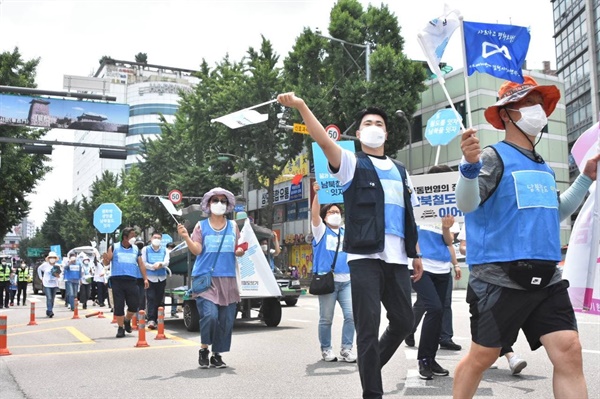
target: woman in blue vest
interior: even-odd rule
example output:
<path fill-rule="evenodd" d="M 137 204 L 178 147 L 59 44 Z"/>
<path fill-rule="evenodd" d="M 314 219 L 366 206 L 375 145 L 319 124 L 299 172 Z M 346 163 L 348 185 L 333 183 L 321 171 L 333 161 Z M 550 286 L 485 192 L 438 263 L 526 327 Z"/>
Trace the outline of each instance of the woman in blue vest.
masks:
<path fill-rule="evenodd" d="M 64 276 L 66 292 L 65 300 L 70 310 L 75 310 L 75 300 L 79 292 L 79 288 L 80 280 L 82 276 L 81 263 L 79 259 L 77 259 L 77 254 L 73 252 L 69 254 L 69 259 L 67 263 L 64 268 Z"/>
<path fill-rule="evenodd" d="M 336 301 L 340 304 L 344 318 L 340 356 L 340 360 L 348 362 L 356 362 L 356 355 L 352 352 L 355 329 L 352 308 L 352 299 L 349 267 L 347 263 L 347 255 L 342 249 L 344 230 L 342 226 L 342 210 L 337 204 L 327 204 L 321 208 L 318 199 L 319 185 L 316 181 L 313 185 L 315 193 L 311 207 L 312 233 L 314 237 L 312 241 L 313 251 L 313 274 L 327 274 L 331 269 L 335 260 L 334 273 L 335 292 L 329 294 L 319 295 L 320 316 L 319 323 L 319 338 L 323 360 L 327 362 L 337 361 L 337 357 L 333 353 L 331 342 L 331 329 Z"/>
<path fill-rule="evenodd" d="M 237 245 L 239 231 L 235 222 L 227 219 L 226 214 L 233 211 L 235 204 L 235 198 L 230 191 L 217 187 L 204 194 L 201 205 L 203 211 L 208 214 L 208 218 L 197 223 L 191 237 L 183 224 L 178 225 L 178 233 L 186 243 L 191 253 L 197 256 L 192 272 L 192 278 L 211 272 L 212 277 L 210 289 L 199 294 L 194 294 L 200 318 L 201 349 L 199 351 L 199 362 L 200 368 L 207 368 L 211 367 L 222 368 L 227 367 L 220 354 L 230 350 L 233 325 L 237 311 L 237 304 L 240 300 L 240 293 L 237 278 L 237 267 L 236 256 L 244 255 L 244 250 Z M 213 353 L 209 360 L 209 344 Z"/>

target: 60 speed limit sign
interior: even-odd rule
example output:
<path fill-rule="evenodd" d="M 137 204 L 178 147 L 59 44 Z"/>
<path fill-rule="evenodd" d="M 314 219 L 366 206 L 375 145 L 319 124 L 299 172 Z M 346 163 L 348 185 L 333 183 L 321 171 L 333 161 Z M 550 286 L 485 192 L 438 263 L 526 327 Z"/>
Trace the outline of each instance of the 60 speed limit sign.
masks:
<path fill-rule="evenodd" d="M 175 205 L 179 204 L 182 200 L 182 192 L 178 190 L 171 190 L 168 195 L 168 199 Z"/>
<path fill-rule="evenodd" d="M 340 141 L 341 137 L 341 130 L 336 125 L 332 124 L 331 124 L 324 128 L 326 132 L 331 139 L 336 141 Z"/>

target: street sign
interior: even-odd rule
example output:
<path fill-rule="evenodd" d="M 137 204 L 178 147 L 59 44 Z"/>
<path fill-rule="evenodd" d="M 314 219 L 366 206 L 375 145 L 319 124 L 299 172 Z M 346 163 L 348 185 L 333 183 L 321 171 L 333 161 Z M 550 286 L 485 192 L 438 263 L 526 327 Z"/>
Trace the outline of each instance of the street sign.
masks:
<path fill-rule="evenodd" d="M 463 118 L 453 110 L 449 108 L 437 111 L 427 122 L 425 133 L 425 137 L 432 146 L 448 145 L 459 133 L 461 128 L 460 120 Z"/>
<path fill-rule="evenodd" d="M 341 130 L 336 125 L 332 124 L 331 124 L 324 128 L 326 132 L 330 138 L 336 141 L 340 141 L 341 137 Z"/>
<path fill-rule="evenodd" d="M 309 134 L 307 129 L 306 125 L 297 123 L 294 123 L 293 126 L 293 131 L 294 133 Z"/>
<path fill-rule="evenodd" d="M 31 258 L 44 257 L 44 255 L 46 252 L 47 251 L 43 248 L 27 248 L 27 257 Z"/>
<path fill-rule="evenodd" d="M 112 233 L 118 228 L 122 221 L 122 213 L 120 209 L 113 203 L 104 203 L 99 206 L 94 212 L 93 224 L 96 229 L 101 233 L 105 234 Z"/>
<path fill-rule="evenodd" d="M 178 190 L 174 189 L 175 190 L 171 190 L 168 195 L 169 200 L 175 205 L 181 203 L 182 199 L 182 192 Z"/>
<path fill-rule="evenodd" d="M 173 242 L 173 238 L 168 234 L 162 234 L 161 242 L 161 246 L 166 246 L 166 244 Z"/>

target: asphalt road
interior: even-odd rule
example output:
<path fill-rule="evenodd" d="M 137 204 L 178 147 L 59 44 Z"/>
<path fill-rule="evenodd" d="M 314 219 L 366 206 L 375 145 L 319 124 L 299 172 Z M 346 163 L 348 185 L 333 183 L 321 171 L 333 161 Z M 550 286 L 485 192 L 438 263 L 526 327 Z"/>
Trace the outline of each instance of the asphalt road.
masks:
<path fill-rule="evenodd" d="M 258 321 L 236 322 L 231 352 L 222 355 L 229 367 L 225 369 L 198 369 L 199 333 L 187 333 L 181 319 L 166 319 L 166 332 L 170 339 L 155 340 L 156 333 L 148 331 L 146 339 L 150 347 L 136 349 L 137 333 L 120 340 L 115 338 L 116 324 L 111 324 L 112 316 L 75 319 L 58 298 L 54 319 L 45 318 L 44 297 L 31 295 L 37 302 L 37 326 L 29 326 L 29 306 L 0 310 L 0 315 L 8 315 L 8 348 L 12 354 L 0 357 L 0 399 L 96 398 L 117 397 L 190 398 L 209 397 L 232 398 L 361 398 L 361 389 L 356 364 L 321 362 L 317 335 L 318 313 L 318 298 L 308 295 L 301 297 L 296 307 L 283 307 L 283 318 L 279 327 L 269 328 Z M 438 377 L 431 381 L 420 380 L 417 372 L 416 349 L 402 346 L 382 372 L 386 397 L 451 398 L 453 370 L 469 346 L 468 308 L 464 301 L 465 290 L 455 290 L 453 299 L 455 342 L 464 346 L 462 351 L 439 351 L 437 361 L 452 372 L 449 377 Z M 520 336 L 515 346 L 516 352 L 528 361 L 528 365 L 519 376 L 512 376 L 504 359 L 499 360 L 500 369 L 486 371 L 477 393 L 477 397 L 510 398 L 552 398 L 552 368 L 544 350 L 531 352 L 524 337 Z M 600 317 L 584 314 L 577 314 L 584 351 L 584 367 L 591 398 L 600 398 Z M 341 310 L 337 307 L 333 330 L 334 351 L 339 351 L 342 321 Z M 81 316 L 96 310 L 90 306 Z M 386 321 L 384 311 L 381 320 Z"/>

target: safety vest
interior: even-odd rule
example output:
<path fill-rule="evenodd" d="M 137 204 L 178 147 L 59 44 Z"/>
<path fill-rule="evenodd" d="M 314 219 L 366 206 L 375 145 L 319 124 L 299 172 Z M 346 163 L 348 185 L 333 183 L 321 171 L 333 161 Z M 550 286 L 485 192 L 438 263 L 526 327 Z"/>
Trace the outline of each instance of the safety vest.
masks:
<path fill-rule="evenodd" d="M 5 282 L 9 281 L 11 269 L 12 268 L 8 265 L 1 265 L 0 268 L 0 282 Z"/>
<path fill-rule="evenodd" d="M 29 268 L 24 268 L 26 269 L 20 268 L 19 268 L 17 272 L 18 282 L 30 282 L 32 281 Z"/>

